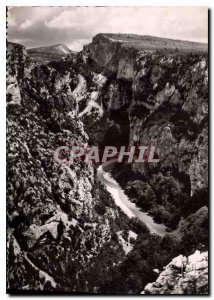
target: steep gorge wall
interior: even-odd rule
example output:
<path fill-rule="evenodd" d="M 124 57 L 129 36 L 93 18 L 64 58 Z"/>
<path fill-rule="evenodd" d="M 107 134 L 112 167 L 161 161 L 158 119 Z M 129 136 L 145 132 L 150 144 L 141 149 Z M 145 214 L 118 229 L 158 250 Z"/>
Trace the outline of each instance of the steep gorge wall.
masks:
<path fill-rule="evenodd" d="M 191 45 L 192 49 L 184 50 L 179 47 L 172 51 L 164 50 L 164 48 L 149 50 L 140 50 L 133 47 L 126 47 L 126 43 L 107 35 L 100 34 L 93 39 L 92 43 L 86 46 L 83 52 L 88 58 L 88 64 L 93 72 L 99 72 L 107 78 L 99 93 L 97 100 L 104 112 L 100 117 L 96 117 L 96 112 L 83 116 L 83 122 L 89 124 L 87 129 L 89 136 L 96 136 L 95 132 L 99 132 L 100 142 L 106 144 L 114 143 L 119 144 L 126 143 L 125 134 L 130 145 L 156 145 L 159 152 L 160 162 L 156 164 L 132 164 L 132 171 L 141 173 L 146 179 L 147 184 L 151 187 L 157 196 L 152 209 L 154 215 L 158 215 L 163 206 L 170 215 L 174 210 L 178 210 L 178 219 L 186 209 L 190 214 L 202 206 L 207 204 L 208 166 L 207 158 L 208 154 L 208 59 L 206 50 L 198 51 Z M 198 203 L 194 203 L 198 193 L 203 194 Z M 109 129 L 109 135 L 105 135 Z"/>
<path fill-rule="evenodd" d="M 128 220 L 114 203 L 110 196 L 101 183 L 97 181 L 94 167 L 81 161 L 73 165 L 58 164 L 53 158 L 53 151 L 59 146 L 67 144 L 84 144 L 88 142 L 88 137 L 76 113 L 76 102 L 71 90 L 76 81 L 69 64 L 66 70 L 57 70 L 49 66 L 40 66 L 26 60 L 24 47 L 14 44 L 9 44 L 7 50 L 8 93 L 7 98 L 7 202 L 8 224 L 8 290 L 52 290 L 93 292 L 101 277 L 102 269 L 109 271 L 105 266 L 114 267 L 119 261 L 118 256 L 122 257 L 125 253 L 119 239 L 115 238 L 120 230 L 128 230 Z M 11 92 L 11 80 L 16 81 L 16 90 Z M 93 278 L 90 274 L 93 268 L 97 269 Z M 17 93 L 20 97 L 17 102 Z"/>
<path fill-rule="evenodd" d="M 145 112 L 145 118 L 140 118 L 131 113 L 130 116 L 133 129 L 130 138 L 130 143 L 154 143 L 160 150 L 161 163 L 160 167 L 176 168 L 179 172 L 183 172 L 189 175 L 191 183 L 191 195 L 197 190 L 207 186 L 207 145 L 208 99 L 207 60 L 206 56 L 201 55 L 169 56 L 150 56 L 150 57 L 142 56 L 137 63 L 139 68 L 134 79 L 133 85 L 134 91 L 133 96 L 132 109 L 135 109 L 135 104 L 140 111 Z"/>
<path fill-rule="evenodd" d="M 89 57 L 96 63 L 99 68 L 107 74 L 115 73 L 118 80 L 119 79 L 123 79 L 132 80 L 134 75 L 134 66 L 137 50 L 132 48 L 128 48 L 122 47 L 120 42 L 116 41 L 113 41 L 109 38 L 101 34 L 97 34 L 93 39 L 91 44 L 85 46 L 85 50 L 89 53 Z"/>
<path fill-rule="evenodd" d="M 115 269 L 118 276 L 117 266 L 125 252 L 118 238 L 118 233 L 124 232 L 124 238 L 130 235 L 127 219 L 114 204 L 102 185 L 97 180 L 94 168 L 81 162 L 69 167 L 59 165 L 53 160 L 52 153 L 53 148 L 67 143 L 112 144 L 155 144 L 160 148 L 161 160 L 158 165 L 134 164 L 128 173 L 141 173 L 140 180 L 136 181 L 131 176 L 125 184 L 126 191 L 135 202 L 138 198 L 138 205 L 144 208 L 145 203 L 150 205 L 146 209 L 151 212 L 158 222 L 163 222 L 172 229 L 178 228 L 176 234 L 183 236 L 183 243 L 190 224 L 194 224 L 191 228 L 193 249 L 202 243 L 201 247 L 207 247 L 206 225 L 207 215 L 206 200 L 207 178 L 207 74 L 207 53 L 194 53 L 150 51 L 137 51 L 131 47 L 121 47 L 120 41 L 113 41 L 101 36 L 96 36 L 91 45 L 72 59 L 40 65 L 27 59 L 23 47 L 13 44 L 8 46 L 8 105 L 7 109 L 8 185 L 8 259 L 9 273 L 8 282 L 11 289 L 29 289 L 98 292 L 100 284 L 104 283 Z"/>

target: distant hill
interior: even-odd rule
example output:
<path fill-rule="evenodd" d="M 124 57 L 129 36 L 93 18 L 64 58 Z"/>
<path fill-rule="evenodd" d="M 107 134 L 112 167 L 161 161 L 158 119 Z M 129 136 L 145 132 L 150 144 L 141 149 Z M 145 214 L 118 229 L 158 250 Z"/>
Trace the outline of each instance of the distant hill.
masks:
<path fill-rule="evenodd" d="M 147 35 L 127 34 L 122 34 L 100 33 L 100 34 L 95 35 L 94 40 L 102 38 L 113 42 L 117 42 L 121 44 L 122 44 L 123 47 L 130 47 L 134 48 L 138 50 L 177 50 L 190 52 L 191 51 L 195 52 L 196 51 L 201 51 L 203 52 L 208 50 L 208 44 L 204 43 L 194 42 L 182 40 L 178 40 L 166 38 L 156 37 Z"/>
<path fill-rule="evenodd" d="M 38 61 L 36 62 L 45 62 L 56 61 L 62 59 L 62 58 L 71 54 L 74 53 L 74 52 L 69 49 L 66 45 L 60 44 L 55 44 L 57 45 L 53 45 L 42 47 L 32 48 L 27 50 L 28 55 L 32 58 L 36 60 Z"/>

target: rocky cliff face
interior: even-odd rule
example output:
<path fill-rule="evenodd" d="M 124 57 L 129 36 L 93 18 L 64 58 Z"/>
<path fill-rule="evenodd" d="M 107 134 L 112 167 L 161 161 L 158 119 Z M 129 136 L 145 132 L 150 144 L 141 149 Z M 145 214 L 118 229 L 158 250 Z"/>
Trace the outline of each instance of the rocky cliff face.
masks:
<path fill-rule="evenodd" d="M 175 258 L 166 266 L 164 271 L 160 273 L 158 279 L 154 282 L 147 285 L 142 293 L 143 294 L 181 294 L 191 295 L 196 294 L 208 294 L 208 284 L 207 286 L 208 278 L 208 252 L 204 252 L 196 251 L 195 253 L 187 257 L 181 255 Z"/>
<path fill-rule="evenodd" d="M 134 64 L 136 56 L 137 50 L 130 48 L 121 47 L 121 43 L 116 40 L 114 40 L 109 37 L 105 35 L 98 35 L 93 38 L 93 42 L 84 48 L 88 51 L 90 57 L 93 61 L 101 70 L 108 74 L 115 73 L 118 80 L 119 79 L 123 79 L 132 80 L 134 75 Z"/>
<path fill-rule="evenodd" d="M 166 209 L 167 218 L 178 219 L 183 215 L 182 206 L 192 214 L 193 210 L 187 206 L 194 206 L 193 201 L 199 192 L 203 197 L 195 207 L 195 211 L 207 203 L 208 169 L 208 69 L 206 46 L 185 42 L 172 41 L 153 40 L 146 37 L 133 42 L 132 36 L 122 35 L 98 34 L 93 40 L 91 44 L 87 45 L 81 55 L 87 57 L 86 65 L 94 72 L 101 72 L 100 76 L 106 76 L 100 88 L 94 87 L 93 78 L 87 81 L 88 85 L 85 94 L 84 110 L 80 115 L 83 121 L 87 126 L 87 131 L 92 141 L 106 144 L 155 145 L 158 149 L 160 162 L 156 164 L 141 163 L 132 165 L 132 171 L 141 173 L 150 189 L 156 194 L 156 199 L 150 207 L 150 211 L 154 216 L 160 214 L 161 210 Z M 89 109 L 91 102 L 90 98 L 93 93 L 97 93 L 93 101 L 94 112 Z M 176 210 L 176 216 L 172 213 Z M 164 215 L 160 222 L 164 221 Z M 154 47 L 149 47 L 150 43 Z M 132 189 L 134 194 L 134 185 Z"/>
<path fill-rule="evenodd" d="M 117 79 L 126 79 L 132 81 L 135 75 L 135 70 L 136 59 L 139 53 L 143 51 L 153 53 L 157 51 L 163 53 L 167 51 L 178 52 L 179 50 L 186 53 L 191 52 L 207 51 L 205 44 L 173 40 L 148 36 L 144 36 L 128 34 L 106 34 L 98 34 L 93 38 L 92 43 L 88 44 L 84 48 L 89 54 L 90 57 L 96 65 L 97 67 L 101 68 L 101 71 L 107 73 L 116 73 Z"/>
<path fill-rule="evenodd" d="M 138 118 L 134 113 L 130 115 L 133 126 L 130 136 L 130 142 L 145 143 L 150 141 L 159 147 L 161 159 L 161 167 L 175 168 L 180 172 L 188 174 L 191 184 L 191 194 L 194 194 L 196 190 L 207 187 L 207 166 L 205 161 L 207 156 L 207 130 L 208 104 L 207 57 L 202 55 L 181 57 L 177 56 L 159 57 L 155 56 L 151 57 L 141 57 L 138 62 L 139 66 L 139 70 L 133 84 L 134 90 L 134 100 L 133 107 L 137 106 L 141 111 L 145 110 L 145 118 Z M 149 66 L 146 69 L 145 65 Z"/>
<path fill-rule="evenodd" d="M 208 169 L 207 155 L 208 141 L 208 65 L 205 45 L 146 37 L 135 37 L 128 35 L 113 35 L 99 34 L 79 53 L 62 60 L 42 64 L 27 57 L 25 49 L 19 45 L 8 43 L 7 78 L 7 110 L 8 196 L 8 283 L 10 289 L 27 290 L 59 290 L 73 292 L 91 292 L 140 293 L 145 283 L 155 280 L 154 276 L 146 266 L 155 266 L 152 250 L 157 243 L 156 256 L 162 251 L 165 262 L 186 249 L 177 247 L 183 242 L 189 255 L 196 249 L 206 248 L 208 237 L 207 231 Z M 133 201 L 144 210 L 152 214 L 156 222 L 163 223 L 173 230 L 176 237 L 175 250 L 165 251 L 167 242 L 147 233 L 141 236 L 142 241 L 129 238 L 134 235 L 127 219 L 114 203 L 107 191 L 96 179 L 96 170 L 82 161 L 70 166 L 57 164 L 53 158 L 53 150 L 68 143 L 76 144 L 129 145 L 156 145 L 159 149 L 160 162 L 156 164 L 145 164 L 122 165 L 116 168 L 113 173 Z M 183 293 L 206 293 L 207 287 L 199 288 L 200 275 L 196 291 L 191 282 Z M 157 293 L 170 293 L 170 287 L 167 282 L 166 286 L 158 286 Z M 190 227 L 191 246 L 184 242 L 187 235 Z M 177 292 L 181 281 L 176 280 L 173 276 L 175 285 L 173 291 Z M 146 277 L 143 281 L 138 280 L 145 268 Z M 114 283 L 121 278 L 121 287 L 114 287 Z M 134 261 L 141 262 L 133 268 Z M 161 258 L 158 265 L 163 266 Z"/>
<path fill-rule="evenodd" d="M 6 80 L 7 88 L 7 102 L 10 102 L 10 104 L 15 104 L 19 105 L 21 101 L 20 87 L 22 86 L 23 82 L 24 65 L 26 58 L 27 53 L 25 49 L 22 45 L 10 43 L 7 43 L 7 76 Z"/>
<path fill-rule="evenodd" d="M 127 228 L 120 224 L 127 224 L 127 219 L 119 210 L 104 187 L 96 179 L 94 167 L 81 161 L 72 166 L 58 164 L 53 158 L 53 152 L 57 147 L 66 143 L 75 143 L 80 144 L 87 143 L 88 137 L 76 113 L 76 102 L 71 91 L 72 83 L 75 84 L 75 77 L 66 70 L 61 72 L 49 66 L 37 66 L 25 61 L 25 52 L 23 47 L 13 44 L 8 44 L 7 52 L 8 86 L 7 129 L 7 181 L 8 243 L 8 289 L 13 290 L 39 290 L 88 291 L 93 292 L 96 284 L 100 279 L 98 274 L 91 284 L 89 273 L 94 268 L 98 268 L 98 263 L 105 266 L 107 257 L 109 266 L 118 264 L 118 254 L 122 257 L 125 253 L 120 241 L 116 237 L 118 232 Z M 102 263 L 94 260 L 100 252 L 109 252 L 108 256 L 101 257 Z M 16 90 L 10 86 L 13 79 L 16 83 Z"/>

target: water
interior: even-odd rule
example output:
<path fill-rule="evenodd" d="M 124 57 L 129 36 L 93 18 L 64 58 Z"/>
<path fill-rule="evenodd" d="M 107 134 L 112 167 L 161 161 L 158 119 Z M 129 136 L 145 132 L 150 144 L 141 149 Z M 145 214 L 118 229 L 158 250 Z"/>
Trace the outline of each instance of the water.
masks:
<path fill-rule="evenodd" d="M 106 187 L 109 192 L 112 196 L 117 206 L 119 206 L 121 209 L 129 218 L 136 217 L 147 225 L 151 233 L 154 233 L 159 235 L 162 236 L 166 234 L 166 228 L 164 225 L 155 223 L 152 217 L 150 216 L 146 213 L 140 210 L 141 209 L 134 204 L 136 203 L 131 202 L 128 197 L 125 193 L 124 191 L 119 185 L 116 180 L 115 180 L 111 177 L 110 173 L 104 171 L 102 166 L 98 166 L 100 167 L 97 170 L 97 174 L 100 181 L 105 184 Z"/>

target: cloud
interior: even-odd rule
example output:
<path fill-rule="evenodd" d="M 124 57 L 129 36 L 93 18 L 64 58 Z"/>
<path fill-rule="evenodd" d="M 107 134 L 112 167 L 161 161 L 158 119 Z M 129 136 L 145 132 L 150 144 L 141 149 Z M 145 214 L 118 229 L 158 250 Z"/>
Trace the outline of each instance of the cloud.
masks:
<path fill-rule="evenodd" d="M 91 39 L 80 39 L 76 40 L 69 44 L 67 46 L 71 49 L 75 51 L 79 51 L 82 50 L 83 45 L 85 45 L 91 42 Z"/>
<path fill-rule="evenodd" d="M 45 24 L 49 27 L 52 28 L 59 28 L 68 29 L 72 28 L 78 30 L 78 28 L 83 28 L 87 23 L 87 27 L 90 27 L 96 23 L 97 23 L 97 20 L 101 17 L 100 13 L 102 12 L 99 9 L 99 15 L 98 19 L 95 15 L 96 9 L 92 7 L 84 7 L 80 8 L 81 7 L 71 10 L 64 11 L 54 18 Z"/>
<path fill-rule="evenodd" d="M 44 46 L 48 44 L 63 43 L 76 50 L 80 50 L 84 44 L 89 42 L 94 35 L 100 32 L 121 33 L 134 33 L 143 35 L 145 34 L 170 38 L 188 40 L 203 42 L 207 42 L 208 36 L 208 9 L 204 7 L 149 7 L 142 7 L 14 7 L 10 8 L 8 15 L 8 39 L 13 41 L 18 40 L 28 47 Z"/>
<path fill-rule="evenodd" d="M 21 27 L 19 28 L 24 30 L 32 26 L 33 24 L 32 20 L 27 19 L 27 20 L 23 22 L 20 26 Z"/>

